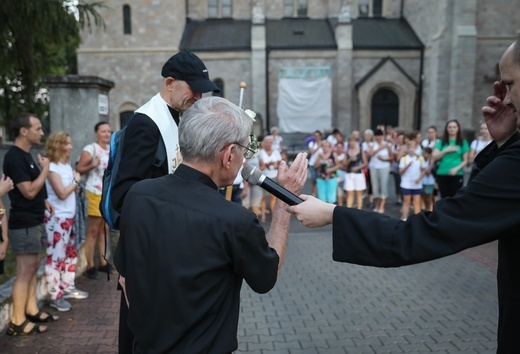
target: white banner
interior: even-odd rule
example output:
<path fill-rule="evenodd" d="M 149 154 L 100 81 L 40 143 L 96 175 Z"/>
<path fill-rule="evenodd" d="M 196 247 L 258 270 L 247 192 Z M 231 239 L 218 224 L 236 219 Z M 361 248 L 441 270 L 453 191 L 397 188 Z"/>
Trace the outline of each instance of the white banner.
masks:
<path fill-rule="evenodd" d="M 323 77 L 315 79 L 299 79 L 279 78 L 278 92 L 277 113 L 280 131 L 284 133 L 293 133 L 297 132 L 308 133 L 318 130 L 331 130 L 332 112 L 332 86 L 330 77 Z"/>

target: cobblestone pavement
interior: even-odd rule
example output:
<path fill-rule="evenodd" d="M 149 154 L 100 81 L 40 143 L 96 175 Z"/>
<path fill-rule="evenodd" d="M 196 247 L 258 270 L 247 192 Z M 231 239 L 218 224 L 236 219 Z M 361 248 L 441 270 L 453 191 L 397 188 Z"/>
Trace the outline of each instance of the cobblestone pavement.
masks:
<path fill-rule="evenodd" d="M 432 262 L 400 268 L 382 269 L 332 262 L 331 228 L 307 229 L 293 219 L 285 263 L 276 286 L 269 294 L 260 295 L 252 292 L 245 283 L 243 287 L 238 337 L 239 347 L 237 353 L 381 353 L 494 353 L 496 349 L 497 306 L 496 285 L 496 242 Z M 58 322 L 49 324 L 49 331 L 44 334 L 20 338 L 0 336 L 0 353 L 115 353 L 117 349 L 117 332 L 119 297 L 114 278 L 109 283 L 104 279 L 94 281 L 81 277 L 77 282 L 78 288 L 90 291 L 91 297 L 85 300 L 73 300 L 73 309 L 67 313 L 60 313 L 61 318 Z M 388 215 L 398 216 L 398 208 L 389 200 Z"/>

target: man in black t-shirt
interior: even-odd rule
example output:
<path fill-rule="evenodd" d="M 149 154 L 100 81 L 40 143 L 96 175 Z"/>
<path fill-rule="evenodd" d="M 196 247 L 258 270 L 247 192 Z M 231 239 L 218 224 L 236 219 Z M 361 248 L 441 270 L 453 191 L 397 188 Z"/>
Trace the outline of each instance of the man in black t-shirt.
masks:
<path fill-rule="evenodd" d="M 47 239 L 44 224 L 44 214 L 46 209 L 53 214 L 53 207 L 46 199 L 45 180 L 49 173 L 49 160 L 45 157 L 41 157 L 38 153 L 38 164 L 34 161 L 30 153 L 32 147 L 39 144 L 44 134 L 40 120 L 31 113 L 22 113 L 13 120 L 11 126 L 15 139 L 15 143 L 5 155 L 3 167 L 4 173 L 13 180 L 14 189 L 9 192 L 11 204 L 9 216 L 9 237 L 13 252 L 16 257 L 16 276 L 12 291 L 13 303 L 13 315 L 7 331 L 7 335 L 15 335 L 41 333 L 46 331 L 48 327 L 38 324 L 38 322 L 48 322 L 59 318 L 39 310 L 36 299 L 36 288 L 37 282 L 36 275 L 40 262 L 40 255 L 43 248 L 42 242 Z"/>

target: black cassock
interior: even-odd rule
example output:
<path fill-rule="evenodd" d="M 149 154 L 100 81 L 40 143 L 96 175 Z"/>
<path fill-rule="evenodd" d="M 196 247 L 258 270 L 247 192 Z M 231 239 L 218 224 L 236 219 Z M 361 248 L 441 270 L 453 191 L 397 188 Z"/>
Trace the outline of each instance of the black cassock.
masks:
<path fill-rule="evenodd" d="M 436 202 L 432 212 L 423 212 L 409 217 L 405 222 L 376 213 L 342 207 L 336 207 L 333 214 L 333 257 L 335 261 L 380 267 L 395 267 L 423 262 L 454 254 L 467 248 L 498 240 L 498 250 L 499 258 L 497 275 L 499 310 L 498 343 L 497 353 L 503 354 L 520 353 L 520 135 L 518 132 L 500 148 L 493 142 L 478 155 L 476 161 L 477 168 L 469 184 L 463 188 L 452 198 L 446 198 Z"/>
<path fill-rule="evenodd" d="M 130 190 L 125 199 L 121 215 L 121 236 L 115 256 L 116 267 L 125 278 L 129 302 L 128 324 L 136 340 L 137 352 L 214 353 L 232 352 L 237 349 L 237 332 L 241 286 L 244 279 L 255 292 L 266 293 L 276 284 L 279 258 L 275 250 L 269 247 L 262 227 L 258 222 L 255 214 L 238 204 L 227 201 L 220 195 L 214 182 L 207 176 L 196 170 L 181 164 L 173 174 L 136 183 Z"/>

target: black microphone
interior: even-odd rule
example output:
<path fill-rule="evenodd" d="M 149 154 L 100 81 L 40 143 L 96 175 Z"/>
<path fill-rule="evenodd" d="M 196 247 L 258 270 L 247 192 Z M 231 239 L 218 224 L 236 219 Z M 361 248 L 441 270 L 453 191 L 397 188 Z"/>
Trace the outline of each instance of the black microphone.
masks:
<path fill-rule="evenodd" d="M 303 200 L 291 192 L 281 186 L 271 179 L 266 176 L 258 169 L 254 166 L 250 165 L 246 165 L 242 170 L 241 174 L 244 180 L 251 184 L 257 185 L 270 193 L 279 199 L 290 205 L 295 205 L 299 204 L 303 202 Z"/>

